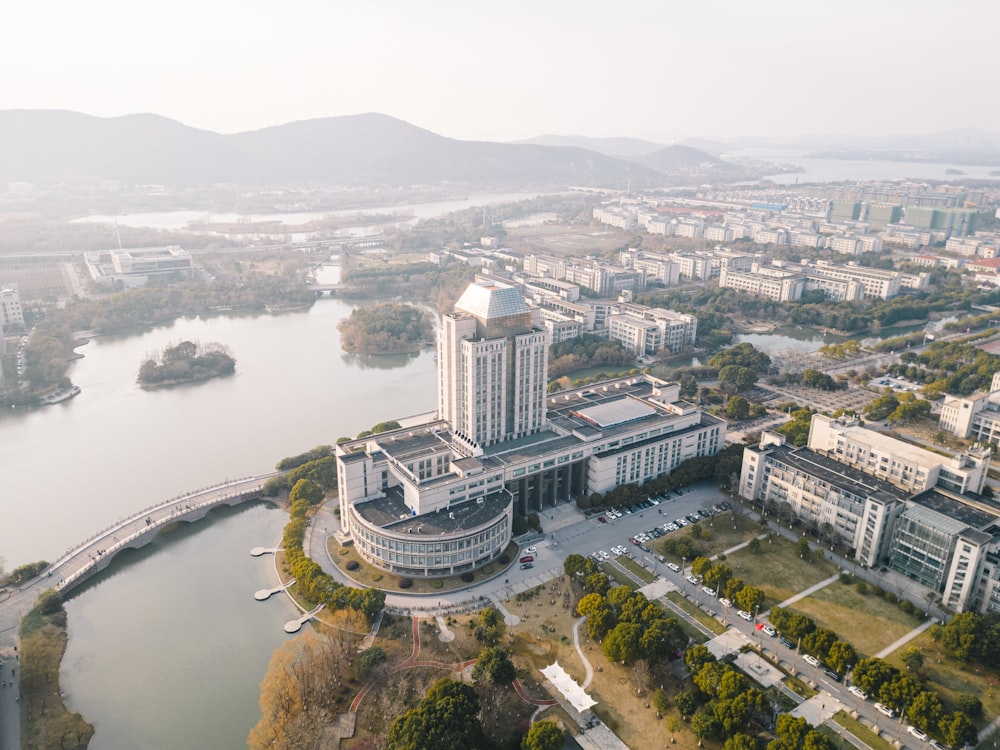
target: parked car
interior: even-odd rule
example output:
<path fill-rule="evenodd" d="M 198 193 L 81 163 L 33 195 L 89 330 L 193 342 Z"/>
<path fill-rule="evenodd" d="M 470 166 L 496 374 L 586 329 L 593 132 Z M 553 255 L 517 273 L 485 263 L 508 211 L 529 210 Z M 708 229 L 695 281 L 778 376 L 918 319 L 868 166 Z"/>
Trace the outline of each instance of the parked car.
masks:
<path fill-rule="evenodd" d="M 598 553 L 603 560 L 607 560 L 611 557 L 610 556 L 607 552 L 603 550 L 599 550 L 599 552 Z"/>
<path fill-rule="evenodd" d="M 747 621 L 753 621 L 753 616 L 750 612 L 743 610 L 739 610 L 738 614 L 740 618 L 741 618 Z"/>
<path fill-rule="evenodd" d="M 719 599 L 719 601 L 722 606 L 727 607 L 727 608 L 732 606 L 732 601 L 727 598 L 723 597 Z"/>
<path fill-rule="evenodd" d="M 764 633 L 771 637 L 777 637 L 777 632 L 775 628 L 768 624 L 765 624 L 762 629 Z"/>
<path fill-rule="evenodd" d="M 820 663 L 818 659 L 814 656 L 808 654 L 803 657 L 805 662 L 815 667 L 818 667 Z"/>
<path fill-rule="evenodd" d="M 703 591 L 707 594 L 712 597 L 716 597 L 716 590 L 710 587 L 706 586 L 704 588 L 703 586 Z"/>
<path fill-rule="evenodd" d="M 787 648 L 795 648 L 795 644 L 789 639 L 785 637 L 781 637 L 779 642 Z"/>
<path fill-rule="evenodd" d="M 527 555 L 520 557 L 519 561 L 520 563 L 524 563 L 533 562 L 534 558 L 532 555 Z"/>
<path fill-rule="evenodd" d="M 829 678 L 837 682 L 841 682 L 842 678 L 840 674 L 832 670 L 826 670 L 825 673 Z"/>
<path fill-rule="evenodd" d="M 895 713 L 894 710 L 880 702 L 874 704 L 877 711 L 890 718 L 894 717 Z"/>
<path fill-rule="evenodd" d="M 920 740 L 925 742 L 929 739 L 927 734 L 913 725 L 909 725 L 906 731 L 916 738 Z"/>
<path fill-rule="evenodd" d="M 604 516 L 600 516 L 599 518 L 598 516 L 598 521 L 603 524 L 606 524 L 607 522 L 607 518 Z"/>
<path fill-rule="evenodd" d="M 686 580 L 691 583 L 695 585 L 699 583 L 699 578 L 693 575 L 688 575 Z"/>
<path fill-rule="evenodd" d="M 675 563 L 670 562 L 672 563 L 668 563 L 668 568 L 673 571 L 676 572 L 680 572 L 681 569 L 680 566 Z"/>
<path fill-rule="evenodd" d="M 867 693 L 859 687 L 855 685 L 848 686 L 848 689 L 851 693 L 862 700 L 867 700 Z"/>
<path fill-rule="evenodd" d="M 520 569 L 523 570 L 533 568 L 533 563 L 529 562 L 527 562 L 520 565 Z"/>

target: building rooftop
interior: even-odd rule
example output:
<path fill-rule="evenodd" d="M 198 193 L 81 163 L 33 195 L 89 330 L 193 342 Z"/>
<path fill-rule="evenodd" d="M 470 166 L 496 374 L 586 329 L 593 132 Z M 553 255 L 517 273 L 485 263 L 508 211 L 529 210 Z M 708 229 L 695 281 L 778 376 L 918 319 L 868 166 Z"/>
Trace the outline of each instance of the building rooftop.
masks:
<path fill-rule="evenodd" d="M 485 497 L 460 503 L 437 512 L 414 516 L 403 500 L 401 491 L 397 487 L 389 489 L 385 497 L 355 504 L 354 508 L 364 520 L 374 525 L 399 533 L 413 534 L 415 540 L 420 539 L 431 541 L 438 536 L 476 528 L 498 516 L 511 503 L 511 496 L 505 491 L 495 492 Z"/>
<path fill-rule="evenodd" d="M 571 412 L 571 416 L 577 416 L 598 427 L 604 428 L 626 423 L 657 414 L 656 409 L 641 401 L 626 396 L 615 400 Z"/>
<path fill-rule="evenodd" d="M 950 521 L 951 525 L 958 524 L 959 528 L 955 529 L 955 534 L 967 526 L 977 530 L 986 528 L 997 522 L 1000 516 L 988 512 L 935 489 L 930 489 L 911 498 L 913 502 L 934 511 Z"/>
<path fill-rule="evenodd" d="M 515 287 L 495 282 L 481 284 L 479 283 L 470 284 L 455 305 L 455 309 L 467 312 L 482 320 L 488 320 L 526 313 L 530 314 L 531 310 L 524 299 Z"/>
<path fill-rule="evenodd" d="M 903 500 L 909 497 L 908 493 L 887 482 L 845 465 L 805 447 L 782 446 L 769 446 L 773 458 L 803 472 L 811 474 L 830 485 L 856 496 L 865 497 L 881 494 L 894 499 Z M 750 447 L 759 449 L 759 445 Z"/>

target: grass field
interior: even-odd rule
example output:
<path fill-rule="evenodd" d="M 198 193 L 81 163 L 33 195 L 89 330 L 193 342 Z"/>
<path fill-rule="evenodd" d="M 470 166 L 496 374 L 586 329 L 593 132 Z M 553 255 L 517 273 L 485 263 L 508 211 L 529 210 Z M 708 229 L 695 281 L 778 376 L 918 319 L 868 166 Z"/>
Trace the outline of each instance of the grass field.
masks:
<path fill-rule="evenodd" d="M 872 656 L 901 637 L 921 623 L 922 619 L 906 614 L 895 604 L 876 594 L 861 595 L 855 587 L 836 582 L 793 604 L 793 609 L 809 616 L 820 626 L 834 631 L 844 640 L 852 644 L 862 656 Z"/>
<path fill-rule="evenodd" d="M 958 697 L 963 693 L 973 694 L 982 702 L 985 716 L 994 718 L 1000 715 L 1000 671 L 976 664 L 962 664 L 951 657 L 925 632 L 908 643 L 906 647 L 916 647 L 925 655 L 923 674 L 930 688 L 937 691 L 948 710 L 954 710 L 957 706 Z M 905 670 L 901 657 L 902 649 L 888 656 L 886 661 L 900 669 Z M 977 727 L 983 725 L 983 720 L 976 720 Z"/>
<path fill-rule="evenodd" d="M 858 721 L 850 716 L 845 711 L 840 711 L 832 717 L 834 721 L 860 740 L 873 750 L 895 750 L 895 746 L 877 735 Z"/>
<path fill-rule="evenodd" d="M 626 569 L 645 583 L 651 583 L 656 580 L 656 575 L 629 558 L 624 556 L 619 556 L 615 561 L 619 565 Z"/>
<path fill-rule="evenodd" d="M 678 607 L 686 612 L 704 626 L 716 634 L 720 634 L 726 631 L 728 627 L 700 609 L 678 592 L 673 591 L 667 594 L 667 598 Z"/>
<path fill-rule="evenodd" d="M 692 528 L 697 528 L 702 536 L 694 542 L 703 552 L 705 556 L 711 557 L 749 540 L 761 532 L 759 524 L 748 517 L 738 516 L 734 519 L 731 512 L 718 513 L 710 519 L 703 520 L 696 526 L 690 526 L 669 533 L 654 543 L 658 553 L 666 555 L 663 547 L 669 538 L 686 535 L 690 536 Z M 664 519 L 661 523 L 673 518 L 669 504 L 657 506 L 661 509 Z M 667 555 L 672 560 L 676 556 Z M 679 558 L 675 561 L 680 562 Z"/>
<path fill-rule="evenodd" d="M 765 604 L 762 610 L 776 605 L 807 588 L 833 575 L 839 569 L 826 559 L 800 559 L 791 542 L 781 537 L 772 536 L 769 541 L 763 542 L 759 551 L 755 553 L 745 548 L 730 555 L 727 561 L 734 571 L 734 576 L 761 589 L 765 594 Z"/>

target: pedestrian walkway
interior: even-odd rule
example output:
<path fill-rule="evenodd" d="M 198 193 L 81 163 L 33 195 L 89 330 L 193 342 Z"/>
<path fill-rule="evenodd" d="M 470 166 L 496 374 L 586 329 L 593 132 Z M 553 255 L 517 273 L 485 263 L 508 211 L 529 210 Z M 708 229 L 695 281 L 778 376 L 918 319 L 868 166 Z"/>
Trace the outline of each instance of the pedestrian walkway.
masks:
<path fill-rule="evenodd" d="M 931 627 L 935 622 L 932 618 L 928 620 L 879 652 L 874 657 L 883 659 Z"/>
<path fill-rule="evenodd" d="M 730 556 L 734 553 L 747 547 L 752 540 L 748 540 L 723 551 L 709 559 L 714 560 L 712 561 L 719 559 L 720 555 Z M 766 533 L 762 533 L 755 538 L 761 540 L 767 540 L 768 534 Z"/>
<path fill-rule="evenodd" d="M 580 645 L 579 636 L 579 626 L 586 621 L 586 616 L 578 620 L 574 623 L 573 630 L 574 645 L 584 667 L 585 671 L 585 679 L 581 686 L 585 691 L 592 681 L 594 673 L 593 667 L 585 656 Z"/>
<path fill-rule="evenodd" d="M 782 602 L 778 606 L 784 608 L 802 599 L 807 597 L 839 580 L 839 574 L 834 575 L 815 584 L 803 590 Z"/>

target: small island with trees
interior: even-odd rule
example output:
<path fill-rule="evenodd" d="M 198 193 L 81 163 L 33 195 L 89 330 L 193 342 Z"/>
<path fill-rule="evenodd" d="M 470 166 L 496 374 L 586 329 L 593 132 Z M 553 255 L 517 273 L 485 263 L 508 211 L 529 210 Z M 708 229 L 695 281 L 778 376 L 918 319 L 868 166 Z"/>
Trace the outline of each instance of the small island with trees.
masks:
<path fill-rule="evenodd" d="M 137 381 L 144 388 L 155 388 L 202 381 L 234 373 L 236 361 L 226 346 L 217 343 L 201 344 L 200 342 L 182 341 L 174 345 L 169 345 L 159 354 L 148 356 L 140 368 Z"/>
<path fill-rule="evenodd" d="M 360 307 L 352 311 L 350 316 L 338 323 L 343 349 L 351 353 L 368 354 L 397 354 L 415 352 L 432 341 L 434 332 L 432 316 L 429 312 L 408 304 L 396 303 L 380 303 L 373 306 Z"/>

